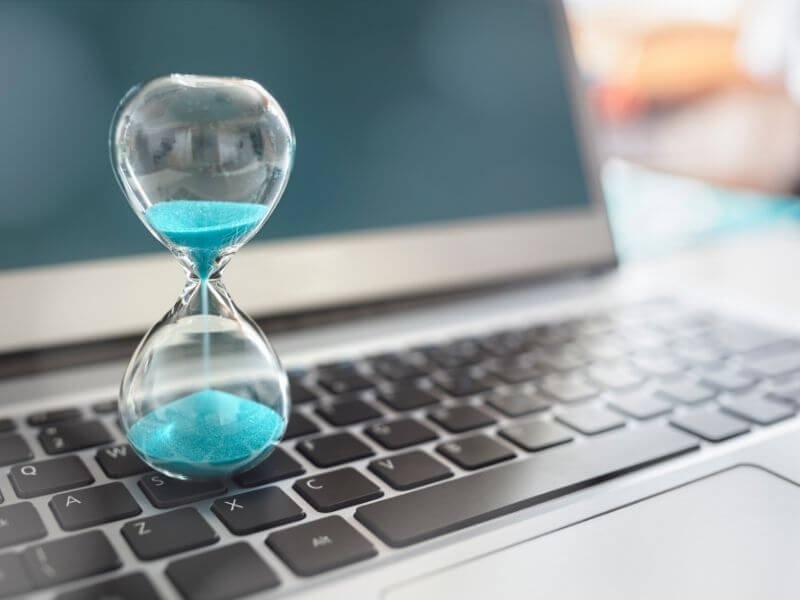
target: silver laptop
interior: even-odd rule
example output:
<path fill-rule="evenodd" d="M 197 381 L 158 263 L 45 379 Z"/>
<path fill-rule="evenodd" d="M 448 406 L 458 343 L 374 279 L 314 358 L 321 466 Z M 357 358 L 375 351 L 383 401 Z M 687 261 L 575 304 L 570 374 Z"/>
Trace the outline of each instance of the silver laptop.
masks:
<path fill-rule="evenodd" d="M 765 311 L 719 310 L 723 299 L 661 284 L 659 271 L 635 279 L 617 267 L 563 12 L 559 3 L 534 0 L 274 1 L 266 2 L 5 2 L 0 5 L 0 48 L 7 83 L 0 95 L 0 187 L 3 191 L 0 233 L 0 597 L 79 599 L 376 598 L 795 598 L 800 468 L 796 402 L 800 397 L 800 342 Z M 115 414 L 118 383 L 136 341 L 171 305 L 183 282 L 178 265 L 142 230 L 115 184 L 106 154 L 106 131 L 116 102 L 133 83 L 168 72 L 234 74 L 259 80 L 281 101 L 297 133 L 297 162 L 285 197 L 261 236 L 235 257 L 224 276 L 234 297 L 267 331 L 290 374 L 293 410 L 285 440 L 260 466 L 227 481 L 186 483 L 151 472 L 126 443 Z"/>

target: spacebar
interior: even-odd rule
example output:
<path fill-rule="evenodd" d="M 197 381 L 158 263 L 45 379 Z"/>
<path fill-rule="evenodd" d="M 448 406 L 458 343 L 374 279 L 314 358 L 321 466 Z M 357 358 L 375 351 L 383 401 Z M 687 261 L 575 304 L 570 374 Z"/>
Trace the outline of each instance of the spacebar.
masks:
<path fill-rule="evenodd" d="M 355 513 L 355 517 L 390 546 L 403 547 L 494 518 L 581 489 L 599 482 L 699 448 L 697 439 L 669 427 L 660 425 L 635 429 L 613 434 L 584 443 L 554 448 L 521 460 L 360 507 Z"/>

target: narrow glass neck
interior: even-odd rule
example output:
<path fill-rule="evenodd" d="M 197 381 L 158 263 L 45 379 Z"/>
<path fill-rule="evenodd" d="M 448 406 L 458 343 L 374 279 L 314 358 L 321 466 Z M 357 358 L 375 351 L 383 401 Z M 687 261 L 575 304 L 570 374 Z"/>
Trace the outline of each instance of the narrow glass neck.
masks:
<path fill-rule="evenodd" d="M 229 250 L 220 252 L 201 249 L 188 249 L 175 253 L 181 264 L 185 270 L 189 278 L 197 281 L 206 280 L 219 279 L 224 268 L 227 265 L 235 251 Z"/>
<path fill-rule="evenodd" d="M 180 311 L 194 314 L 202 314 L 217 315 L 225 317 L 231 317 L 238 312 L 218 272 L 209 278 L 201 279 L 191 274 L 187 280 L 179 301 Z"/>

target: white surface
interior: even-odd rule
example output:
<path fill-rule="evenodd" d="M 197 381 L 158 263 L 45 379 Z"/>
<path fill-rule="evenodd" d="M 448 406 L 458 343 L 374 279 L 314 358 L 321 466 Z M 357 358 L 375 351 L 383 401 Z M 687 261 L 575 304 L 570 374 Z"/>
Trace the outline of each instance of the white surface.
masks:
<path fill-rule="evenodd" d="M 751 600 L 755 598 L 797 599 L 796 579 L 797 553 L 800 548 L 800 520 L 796 519 L 800 488 L 761 469 L 743 465 L 553 533 L 524 542 L 398 587 L 383 596 L 388 600 L 416 600 L 420 598 L 556 598 L 566 600 L 593 598 L 646 598 L 650 600 L 699 599 Z"/>

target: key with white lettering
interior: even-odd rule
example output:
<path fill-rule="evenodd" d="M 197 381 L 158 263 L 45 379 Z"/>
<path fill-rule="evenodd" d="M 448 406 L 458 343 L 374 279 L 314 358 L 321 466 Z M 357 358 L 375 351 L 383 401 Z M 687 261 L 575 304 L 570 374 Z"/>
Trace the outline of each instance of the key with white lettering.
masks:
<path fill-rule="evenodd" d="M 140 459 L 128 444 L 122 444 L 98 450 L 95 457 L 97 462 L 109 478 L 120 478 L 143 473 L 149 471 L 150 467 Z"/>
<path fill-rule="evenodd" d="M 68 531 L 75 530 L 104 523 L 131 517 L 141 513 L 141 509 L 123 483 L 116 482 L 109 484 L 77 490 L 57 495 L 50 500 L 49 505 L 62 528 Z"/>
<path fill-rule="evenodd" d="M 0 508 L 0 547 L 5 547 L 40 538 L 46 536 L 46 529 L 39 515 L 33 505 L 29 502 L 21 502 Z"/>
<path fill-rule="evenodd" d="M 376 474 L 394 488 L 400 490 L 406 490 L 442 480 L 452 476 L 452 472 L 438 461 L 424 452 L 417 450 L 373 461 L 369 465 L 370 470 Z"/>
<path fill-rule="evenodd" d="M 348 432 L 340 432 L 305 440 L 297 444 L 296 448 L 308 459 L 318 467 L 326 468 L 368 457 L 374 454 L 369 446 Z"/>
<path fill-rule="evenodd" d="M 22 498 L 30 498 L 88 485 L 94 482 L 94 479 L 80 458 L 75 455 L 14 466 L 10 469 L 9 479 L 17 495 Z"/>
<path fill-rule="evenodd" d="M 223 494 L 228 490 L 222 481 L 193 481 L 173 479 L 161 474 L 157 473 L 143 477 L 139 482 L 139 485 L 153 505 L 158 508 L 170 508 Z"/>
<path fill-rule="evenodd" d="M 378 553 L 370 542 L 339 516 L 331 516 L 273 533 L 267 539 L 267 543 L 286 563 L 296 574 L 303 576 L 311 576 L 373 557 Z"/>
<path fill-rule="evenodd" d="M 353 468 L 348 467 L 297 480 L 294 485 L 294 489 L 316 509 L 322 512 L 330 512 L 381 497 L 383 493 L 377 486 Z"/>
<path fill-rule="evenodd" d="M 228 528 L 234 534 L 243 535 L 303 519 L 305 515 L 304 511 L 280 489 L 276 487 L 271 487 L 216 500 L 212 506 L 212 511 Z"/>
<path fill-rule="evenodd" d="M 31 546 L 21 554 L 28 572 L 32 577 L 37 587 L 45 587 L 114 570 L 121 567 L 120 559 L 106 537 L 102 532 L 95 530 Z"/>
<path fill-rule="evenodd" d="M 41 432 L 38 437 L 43 448 L 49 454 L 60 454 L 110 443 L 113 439 L 105 426 L 99 420 L 94 420 L 46 426 Z"/>
<path fill-rule="evenodd" d="M 188 507 L 149 517 L 128 522 L 122 528 L 122 534 L 138 557 L 144 560 L 151 560 L 213 544 L 219 540 L 217 534 L 194 508 Z"/>

